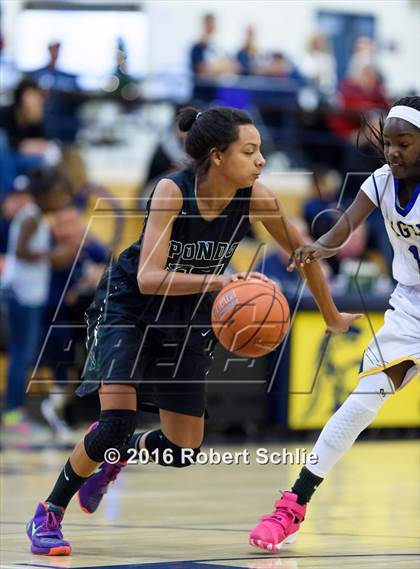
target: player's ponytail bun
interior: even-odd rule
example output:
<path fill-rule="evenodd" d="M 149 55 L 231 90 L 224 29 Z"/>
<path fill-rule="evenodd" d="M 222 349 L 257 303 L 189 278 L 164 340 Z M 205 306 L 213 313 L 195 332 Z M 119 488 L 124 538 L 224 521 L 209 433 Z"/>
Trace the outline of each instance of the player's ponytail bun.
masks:
<path fill-rule="evenodd" d="M 185 143 L 185 149 L 187 153 L 192 159 L 191 167 L 194 172 L 199 173 L 205 173 L 208 169 L 210 165 L 210 153 L 212 149 L 216 149 L 220 152 L 224 152 L 229 146 L 233 142 L 237 140 L 239 136 L 239 126 L 244 125 L 253 124 L 252 119 L 248 113 L 234 108 L 226 107 L 220 107 L 210 108 L 206 110 L 200 111 L 193 107 L 187 107 L 180 110 L 177 117 L 177 122 L 179 129 L 183 132 L 187 132 Z"/>
<path fill-rule="evenodd" d="M 186 107 L 181 109 L 177 117 L 177 121 L 179 129 L 183 132 L 188 132 L 191 128 L 196 119 L 197 115 L 199 114 L 199 110 L 193 107 Z"/>

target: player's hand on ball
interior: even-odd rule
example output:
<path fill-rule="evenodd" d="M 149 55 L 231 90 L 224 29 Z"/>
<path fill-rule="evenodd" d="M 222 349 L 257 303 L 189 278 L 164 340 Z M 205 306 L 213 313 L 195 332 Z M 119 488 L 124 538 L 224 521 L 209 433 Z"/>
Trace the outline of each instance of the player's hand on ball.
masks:
<path fill-rule="evenodd" d="M 240 280 L 258 279 L 264 282 L 271 283 L 275 286 L 275 283 L 265 275 L 261 273 L 257 272 L 240 272 L 229 275 L 222 275 L 220 279 L 220 283 L 221 289 L 233 282 L 236 282 Z"/>
<path fill-rule="evenodd" d="M 363 314 L 338 313 L 338 315 L 334 322 L 328 324 L 327 329 L 327 333 L 343 333 L 348 331 L 348 330 L 355 321 L 362 318 Z"/>

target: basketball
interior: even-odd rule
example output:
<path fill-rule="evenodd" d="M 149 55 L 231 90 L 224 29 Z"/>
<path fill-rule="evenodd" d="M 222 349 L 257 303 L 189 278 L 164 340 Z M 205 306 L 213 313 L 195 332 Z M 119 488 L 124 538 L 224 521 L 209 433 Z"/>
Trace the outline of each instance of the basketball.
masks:
<path fill-rule="evenodd" d="M 290 323 L 290 312 L 287 300 L 273 282 L 265 282 L 259 279 L 251 278 L 230 283 L 220 291 L 213 304 L 212 311 L 212 327 L 217 338 L 224 348 L 238 355 L 249 357 L 257 357 L 266 355 L 278 347 L 285 337 L 288 331 Z"/>

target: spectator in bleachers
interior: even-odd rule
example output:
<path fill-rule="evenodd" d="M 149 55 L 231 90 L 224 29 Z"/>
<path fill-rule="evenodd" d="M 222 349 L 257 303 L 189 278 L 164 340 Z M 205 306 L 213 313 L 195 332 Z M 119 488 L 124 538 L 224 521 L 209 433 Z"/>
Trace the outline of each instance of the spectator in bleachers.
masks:
<path fill-rule="evenodd" d="M 105 204 L 113 214 L 112 225 L 110 222 L 109 240 L 107 244 L 112 252 L 118 246 L 121 240 L 124 227 L 124 219 L 121 213 L 122 207 L 121 203 L 104 185 L 90 181 L 88 173 L 87 166 L 80 149 L 75 146 L 63 148 L 63 159 L 61 165 L 61 169 L 65 177 L 69 182 L 72 201 L 79 211 L 90 215 L 91 210 L 97 205 L 98 200 L 101 200 L 100 207 L 105 207 Z"/>
<path fill-rule="evenodd" d="M 42 155 L 45 151 L 48 143 L 45 132 L 44 115 L 44 101 L 45 97 L 44 93 L 34 80 L 24 79 L 17 86 L 13 94 L 13 102 L 11 106 L 1 109 L 0 116 L 0 126 L 6 133 L 10 148 L 22 154 L 35 155 Z"/>
<path fill-rule="evenodd" d="M 287 79 L 293 80 L 301 82 L 305 82 L 304 78 L 297 68 L 289 58 L 287 58 L 285 54 L 281 52 L 275 52 L 271 54 L 270 59 L 268 63 L 261 72 L 264 75 L 278 78 Z"/>
<path fill-rule="evenodd" d="M 128 71 L 127 58 L 128 58 L 127 49 L 123 38 L 119 37 L 117 40 L 115 59 L 116 64 L 112 74 L 107 81 L 105 89 L 108 92 L 113 94 L 118 97 L 125 110 L 129 110 L 132 102 L 138 99 L 138 94 L 139 96 L 137 81 Z"/>
<path fill-rule="evenodd" d="M 350 76 L 357 76 L 360 70 L 361 69 L 367 66 L 371 66 L 378 70 L 377 59 L 377 53 L 376 44 L 373 39 L 366 36 L 359 36 L 356 40 L 353 47 L 353 52 L 348 64 L 347 74 Z"/>
<path fill-rule="evenodd" d="M 14 189 L 5 195 L 0 207 L 0 351 L 4 352 L 7 351 L 8 324 L 7 309 L 7 294 L 5 290 L 2 286 L 2 277 L 6 262 L 6 256 L 9 237 L 9 230 L 11 221 L 24 206 L 32 200 L 26 189 L 26 183 L 24 188 L 16 184 Z"/>
<path fill-rule="evenodd" d="M 305 202 L 303 206 L 303 217 L 306 222 L 308 228 L 312 239 L 316 240 L 325 233 L 333 226 L 337 219 L 336 205 L 340 186 L 340 177 L 338 173 L 322 166 L 318 166 L 315 170 L 312 177 L 312 182 L 311 195 Z M 326 260 L 335 275 L 339 270 L 339 263 L 335 256 Z"/>
<path fill-rule="evenodd" d="M 188 162 L 188 157 L 185 151 L 184 146 L 185 133 L 182 133 L 175 122 L 169 126 L 162 135 L 156 147 L 149 164 L 143 187 L 142 195 L 148 195 L 149 191 L 156 184 L 158 180 L 166 174 L 184 168 Z"/>
<path fill-rule="evenodd" d="M 343 164 L 343 173 L 345 177 L 345 183 L 343 191 L 343 197 L 347 207 L 354 199 L 365 179 L 377 169 L 381 167 L 383 163 L 373 143 L 371 129 L 379 130 L 381 116 L 381 112 L 377 111 L 372 111 L 364 114 L 363 123 L 360 129 L 353 132 L 349 142 L 346 148 Z"/>
<path fill-rule="evenodd" d="M 0 228 L 0 278 L 3 271 L 5 260 L 5 255 L 7 251 L 7 247 L 9 236 L 9 231 L 10 223 L 19 211 L 23 207 L 33 199 L 26 190 L 26 179 L 25 181 L 25 186 L 20 186 L 16 184 L 13 190 L 8 193 L 4 198 L 1 205 Z"/>
<path fill-rule="evenodd" d="M 55 166 L 61 158 L 61 151 L 55 143 L 47 139 L 45 124 L 44 99 L 44 93 L 34 80 L 23 79 L 14 90 L 12 105 L 0 109 L 0 190 L 0 194 L 5 195 L 13 186 L 13 182 L 18 175 L 29 173 L 32 168 L 46 165 Z"/>
<path fill-rule="evenodd" d="M 47 133 L 50 138 L 58 139 L 64 144 L 70 144 L 74 142 L 76 137 L 77 131 L 80 125 L 77 111 L 78 106 L 82 99 L 80 93 L 80 88 L 78 84 L 77 76 L 59 69 L 58 64 L 62 42 L 54 40 L 48 44 L 48 50 L 49 58 L 47 64 L 43 67 L 30 73 L 30 77 L 36 81 L 47 93 L 45 105 L 46 122 L 45 125 Z"/>
<path fill-rule="evenodd" d="M 223 74 L 228 73 L 236 72 L 238 67 L 236 63 L 226 56 L 221 50 L 217 48 L 213 42 L 214 35 L 216 30 L 216 20 L 214 14 L 209 13 L 204 16 L 202 22 L 202 32 L 200 38 L 192 47 L 190 53 L 190 68 L 193 74 L 193 99 L 200 101 L 212 101 L 215 97 L 215 88 L 208 84 L 202 85 L 199 80 L 209 80 L 214 79 Z"/>
<path fill-rule="evenodd" d="M 69 205 L 57 211 L 53 219 L 52 232 L 55 246 L 76 252 L 75 257 L 65 265 L 52 270 L 48 299 L 44 315 L 45 336 L 50 331 L 40 365 L 48 366 L 53 370 L 55 382 L 49 395 L 41 404 L 42 414 L 56 435 L 64 442 L 69 438 L 69 429 L 64 419 L 63 410 L 69 396 L 74 390 L 68 385 L 69 369 L 75 365 L 75 345 L 77 341 L 84 345 L 85 329 L 76 327 L 84 322 L 84 313 L 91 301 L 95 290 L 110 257 L 109 250 L 97 239 L 91 235 L 86 235 L 86 226 L 80 213 L 76 207 Z"/>
<path fill-rule="evenodd" d="M 340 175 L 336 172 L 320 165 L 313 174 L 313 182 L 311 195 L 304 205 L 303 210 L 303 215 L 309 229 L 312 240 L 316 240 L 332 228 L 346 207 L 346 201 L 341 191 L 340 182 Z M 334 277 L 342 274 L 345 269 L 343 261 L 353 260 L 357 261 L 366 260 L 370 246 L 369 241 L 370 225 L 366 223 L 359 226 L 357 230 L 353 232 L 350 238 L 341 248 L 335 257 L 323 261 L 329 265 Z M 340 278 L 334 282 L 339 283 Z M 337 206 L 339 200 L 339 209 Z"/>
<path fill-rule="evenodd" d="M 211 76 L 215 74 L 215 71 L 212 66 L 216 56 L 216 51 L 212 44 L 212 40 L 216 29 L 216 22 L 214 14 L 206 14 L 203 18 L 203 27 L 200 39 L 192 46 L 190 56 L 191 69 L 194 74 L 200 76 Z"/>
<path fill-rule="evenodd" d="M 14 92 L 12 105 L 0 109 L 0 166 L 1 170 L 0 181 L 0 194 L 5 195 L 12 188 L 14 179 L 21 174 L 28 174 L 33 167 L 40 166 L 47 163 L 56 164 L 60 158 L 60 151 L 56 145 L 47 140 L 45 128 L 44 111 L 44 94 L 42 90 L 33 80 L 24 79 L 17 86 Z"/>
<path fill-rule="evenodd" d="M 243 75 L 250 75 L 254 74 L 257 70 L 257 60 L 258 51 L 256 46 L 255 35 L 255 29 L 252 25 L 248 25 L 245 31 L 245 41 L 243 46 L 238 52 L 236 57 L 239 65 L 239 69 L 238 72 Z"/>
<path fill-rule="evenodd" d="M 327 37 L 320 33 L 315 33 L 309 38 L 305 53 L 301 61 L 300 69 L 305 76 L 312 81 L 319 91 L 329 99 L 333 98 L 336 92 L 337 86 L 337 73 L 336 69 L 337 65 L 335 57 L 331 51 Z"/>
<path fill-rule="evenodd" d="M 342 113 L 331 117 L 331 123 L 333 128 L 337 135 L 347 139 L 351 137 L 353 132 L 358 130 L 361 125 L 361 114 L 369 111 L 378 110 L 386 110 L 389 106 L 384 83 L 376 68 L 373 65 L 368 64 L 357 67 L 353 74 L 346 77 L 341 83 L 339 89 L 339 94 L 341 101 Z"/>
<path fill-rule="evenodd" d="M 72 253 L 62 248 L 51 249 L 49 228 L 45 218 L 46 213 L 56 210 L 68 197 L 62 190 L 60 183 L 60 177 L 56 171 L 48 171 L 36 170 L 29 180 L 28 199 L 15 213 L 10 226 L 6 259 L 2 277 L 2 287 L 7 290 L 8 300 L 9 344 L 9 363 L 7 379 L 7 390 L 5 402 L 5 411 L 2 418 L 5 426 L 21 432 L 28 431 L 29 425 L 25 419 L 24 404 L 27 375 L 37 356 L 41 334 L 42 314 L 47 298 L 52 263 L 67 262 Z"/>
<path fill-rule="evenodd" d="M 275 282 L 279 288 L 288 299 L 295 299 L 298 291 L 299 283 L 301 279 L 298 271 L 288 272 L 287 267 L 289 263 L 289 258 L 282 249 L 277 247 L 263 257 L 255 268 L 256 271 L 263 273 Z M 305 242 L 311 241 L 308 231 L 308 227 L 304 220 L 295 217 L 293 224 L 298 230 Z M 322 268 L 324 273 L 327 277 L 331 274 L 327 264 L 322 261 Z"/>
<path fill-rule="evenodd" d="M 297 271 L 289 272 L 286 270 L 289 262 L 289 258 L 282 249 L 276 247 L 276 250 L 269 252 L 258 264 L 255 269 L 256 271 L 264 274 L 276 283 L 276 284 L 286 297 L 290 299 L 295 296 L 300 278 Z M 295 220 L 294 223 L 296 225 Z"/>

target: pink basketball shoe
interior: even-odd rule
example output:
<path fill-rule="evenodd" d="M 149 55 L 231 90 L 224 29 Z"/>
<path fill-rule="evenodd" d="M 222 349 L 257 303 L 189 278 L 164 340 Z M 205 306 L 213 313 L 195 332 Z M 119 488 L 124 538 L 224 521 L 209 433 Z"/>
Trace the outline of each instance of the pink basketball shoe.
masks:
<path fill-rule="evenodd" d="M 259 523 L 251 532 L 249 538 L 249 544 L 272 552 L 279 551 L 284 544 L 293 543 L 297 538 L 297 533 L 304 518 L 306 511 L 306 505 L 301 505 L 297 503 L 297 495 L 290 492 L 283 492 L 281 499 L 275 501 L 275 509 L 273 513 L 269 515 L 262 516 Z"/>

